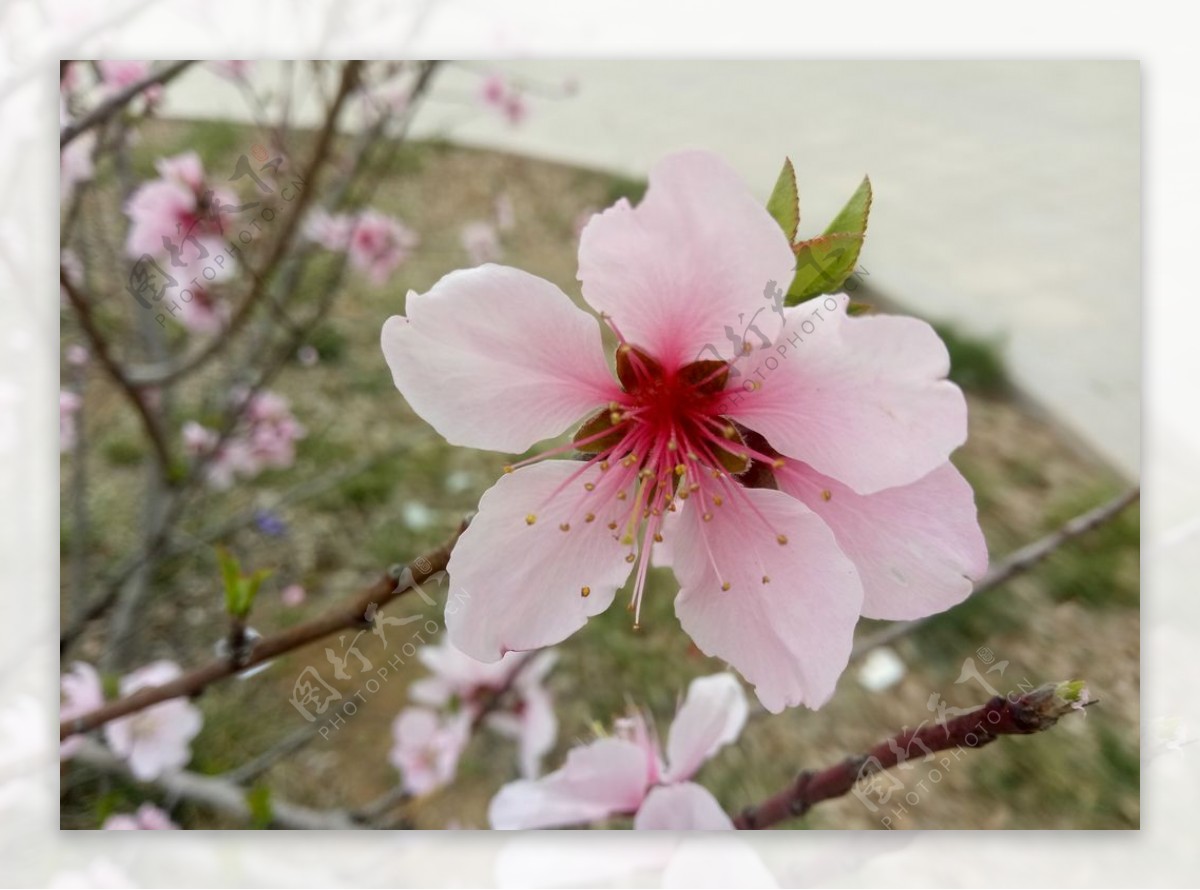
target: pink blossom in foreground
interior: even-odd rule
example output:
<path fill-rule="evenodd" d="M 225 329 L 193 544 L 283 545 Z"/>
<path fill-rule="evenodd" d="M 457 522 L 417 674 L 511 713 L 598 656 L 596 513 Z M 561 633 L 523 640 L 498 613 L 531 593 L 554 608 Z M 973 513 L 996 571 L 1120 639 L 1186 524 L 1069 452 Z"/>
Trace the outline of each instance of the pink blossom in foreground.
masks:
<path fill-rule="evenodd" d="M 608 607 L 630 576 L 636 624 L 651 558 L 672 567 L 680 584 L 675 613 L 699 649 L 737 667 L 769 710 L 827 702 L 848 660 L 857 617 L 912 619 L 943 610 L 964 599 L 987 564 L 971 489 L 947 458 L 966 438 L 966 406 L 961 391 L 946 379 L 949 355 L 930 325 L 915 319 L 889 316 L 848 317 L 846 295 L 827 296 L 787 310 L 764 298 L 793 275 L 793 252 L 781 229 L 730 168 L 709 153 L 693 152 L 667 157 L 650 172 L 648 193 L 637 208 L 622 200 L 587 223 L 578 252 L 582 294 L 618 339 L 615 379 L 605 355 L 598 323 L 551 283 L 516 269 L 491 265 L 450 273 L 425 294 L 409 293 L 406 317 L 392 317 L 382 329 L 382 346 L 396 385 L 414 409 L 453 444 L 517 454 L 580 423 L 573 442 L 514 465 L 482 498 L 478 514 L 457 543 L 448 567 L 451 601 L 464 603 L 446 618 L 450 642 L 481 661 L 558 643 Z M 544 460 L 580 450 L 587 460 Z"/>
<path fill-rule="evenodd" d="M 165 773 L 183 768 L 191 758 L 190 742 L 199 732 L 203 721 L 200 711 L 186 699 L 175 698 L 107 723 L 104 728 L 105 739 L 114 753 L 126 761 L 134 777 L 143 781 L 153 780 Z M 132 672 L 120 680 L 120 694 L 125 697 L 145 687 L 162 685 L 180 676 L 183 671 L 171 661 L 156 661 Z"/>
<path fill-rule="evenodd" d="M 460 233 L 460 242 L 467 253 L 473 266 L 496 261 L 501 255 L 501 248 L 499 234 L 496 227 L 492 223 L 485 221 L 475 221 L 465 224 Z"/>
<path fill-rule="evenodd" d="M 203 252 L 188 239 L 203 242 L 205 238 L 221 240 L 227 220 L 238 203 L 233 193 L 227 188 L 212 186 L 207 179 L 200 158 L 193 152 L 187 152 L 177 156 L 159 159 L 155 164 L 160 177 L 141 184 L 127 200 L 124 210 L 131 221 L 125 248 L 127 256 L 138 259 L 142 256 L 168 257 L 172 249 L 179 251 L 189 248 L 197 253 Z"/>
<path fill-rule="evenodd" d="M 166 812 L 150 803 L 143 803 L 133 814 L 120 813 L 109 816 L 102 825 L 102 830 L 179 830 L 179 826 L 173 822 Z"/>
<path fill-rule="evenodd" d="M 401 773 L 403 787 L 409 794 L 422 795 L 430 793 L 448 784 L 455 777 L 459 759 L 469 739 L 470 717 L 465 713 L 443 717 L 426 708 L 411 707 L 401 712 L 393 723 L 394 744 L 389 757 L 390 761 Z"/>
<path fill-rule="evenodd" d="M 60 720 L 75 719 L 103 705 L 105 699 L 99 675 L 91 665 L 81 662 L 75 662 L 69 671 L 63 674 L 60 681 L 62 699 L 60 707 Z M 67 759 L 73 756 L 82 744 L 82 739 L 78 736 L 71 736 L 60 743 L 60 758 Z"/>
<path fill-rule="evenodd" d="M 503 787 L 489 805 L 489 820 L 494 829 L 535 829 L 585 824 L 619 815 L 634 816 L 634 829 L 685 830 L 732 830 L 732 823 L 708 790 L 689 780 L 720 748 L 738 739 L 749 710 L 739 682 L 729 673 L 694 679 L 670 729 L 665 755 L 651 726 L 640 713 L 617 722 L 613 735 L 571 750 L 563 767 L 541 779 L 516 781 Z"/>
<path fill-rule="evenodd" d="M 77 415 L 83 404 L 82 397 L 75 393 L 67 390 L 60 390 L 60 452 L 68 452 L 74 448 L 77 440 Z"/>
<path fill-rule="evenodd" d="M 355 221 L 347 249 L 351 265 L 366 276 L 376 286 L 382 286 L 398 267 L 405 262 L 419 243 L 419 238 L 415 232 L 396 219 L 373 210 L 367 210 L 360 214 Z"/>
<path fill-rule="evenodd" d="M 551 697 L 542 684 L 558 658 L 555 652 L 527 653 L 508 653 L 497 662 L 485 663 L 474 659 L 447 643 L 425 646 L 418 650 L 418 657 L 432 675 L 414 682 L 409 689 L 410 697 L 418 703 L 439 709 L 456 708 L 475 720 L 485 706 L 492 706 L 485 722 L 489 727 L 517 742 L 519 763 L 523 777 L 533 777 L 539 773 L 542 758 L 552 748 L 557 737 L 557 722 Z M 494 697 L 504 693 L 500 706 L 495 706 Z"/>

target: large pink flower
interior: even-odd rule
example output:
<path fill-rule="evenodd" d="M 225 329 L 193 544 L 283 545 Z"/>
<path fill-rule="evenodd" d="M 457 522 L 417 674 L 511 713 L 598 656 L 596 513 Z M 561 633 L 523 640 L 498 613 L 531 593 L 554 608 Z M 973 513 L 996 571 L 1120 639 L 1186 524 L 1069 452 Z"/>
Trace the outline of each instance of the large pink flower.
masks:
<path fill-rule="evenodd" d="M 105 738 L 113 752 L 126 761 L 133 775 L 141 781 L 153 780 L 164 773 L 180 769 L 191 759 L 190 741 L 199 733 L 203 721 L 200 711 L 186 699 L 175 698 L 107 723 L 104 728 Z M 120 682 L 120 695 L 127 696 L 145 687 L 162 685 L 178 677 L 182 670 L 171 661 L 156 661 L 132 672 Z"/>
<path fill-rule="evenodd" d="M 425 294 L 409 293 L 406 317 L 393 317 L 383 326 L 382 345 L 396 384 L 413 408 L 453 444 L 518 453 L 583 421 L 571 443 L 515 465 L 481 500 L 479 513 L 456 546 L 448 568 L 454 612 L 446 617 L 451 642 L 481 661 L 559 642 L 609 606 L 632 572 L 636 622 L 650 558 L 672 566 L 680 583 L 675 614 L 701 650 L 730 662 L 752 683 L 767 709 L 826 702 L 848 660 L 857 617 L 912 618 L 947 608 L 965 597 L 987 564 L 971 491 L 947 459 L 966 436 L 966 406 L 960 390 L 945 379 L 949 363 L 945 348 L 929 326 L 912 318 L 847 316 L 844 294 L 783 310 L 768 298 L 793 275 L 794 257 L 785 234 L 732 171 L 713 155 L 696 152 L 669 156 L 652 170 L 645 199 L 635 208 L 623 200 L 587 223 L 578 252 L 583 295 L 617 339 L 615 380 L 606 360 L 599 325 L 553 284 L 512 268 L 490 265 L 450 273 Z M 550 454 L 582 451 L 586 460 L 541 461 Z"/>
<path fill-rule="evenodd" d="M 671 727 L 665 758 L 651 726 L 640 713 L 617 722 L 614 735 L 572 750 L 562 768 L 536 781 L 521 780 L 504 786 L 489 806 L 489 819 L 494 829 L 523 829 L 555 827 L 593 822 L 614 815 L 635 815 L 635 829 L 703 830 L 732 829 L 731 821 L 708 791 L 690 780 L 706 760 L 739 737 L 749 710 L 738 680 L 728 673 L 694 679 Z"/>

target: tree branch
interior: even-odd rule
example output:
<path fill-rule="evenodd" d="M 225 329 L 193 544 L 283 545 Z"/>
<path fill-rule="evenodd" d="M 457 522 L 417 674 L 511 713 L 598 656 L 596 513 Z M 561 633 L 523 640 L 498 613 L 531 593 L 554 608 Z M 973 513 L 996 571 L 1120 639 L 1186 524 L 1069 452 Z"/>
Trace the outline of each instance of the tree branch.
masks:
<path fill-rule="evenodd" d="M 983 706 L 946 722 L 920 726 L 903 732 L 876 745 L 863 755 L 852 757 L 820 771 L 803 770 L 789 786 L 756 806 L 748 807 L 733 820 L 735 828 L 746 830 L 764 829 L 806 813 L 817 803 L 845 795 L 858 782 L 907 760 L 914 745 L 931 757 L 932 752 L 957 748 L 979 748 L 1004 735 L 1018 735 L 1042 732 L 1054 726 L 1061 717 L 1083 706 L 1080 693 L 1084 684 L 1075 681 L 1044 685 L 1013 699 L 998 695 Z"/>
<path fill-rule="evenodd" d="M 1042 538 L 1020 548 L 993 565 L 971 593 L 971 598 L 999 586 L 1037 566 L 1047 557 L 1064 545 L 1111 520 L 1140 497 L 1140 487 L 1134 487 L 1106 503 L 1071 519 L 1058 529 Z M 929 621 L 933 616 L 925 618 L 892 624 L 879 632 L 866 636 L 855 642 L 850 658 L 852 662 L 877 647 L 889 644 L 909 634 Z"/>
<path fill-rule="evenodd" d="M 407 566 L 407 582 L 402 587 L 391 574 L 387 574 L 346 601 L 309 620 L 258 641 L 245 659 L 220 658 L 193 669 L 165 684 L 141 689 L 130 695 L 113 701 L 77 718 L 60 721 L 60 739 L 93 730 L 109 722 L 170 699 L 196 696 L 213 683 L 348 628 L 362 625 L 366 621 L 365 614 L 371 603 L 380 608 L 446 568 L 453 546 L 465 527 L 465 523 L 441 547 L 416 559 Z"/>
<path fill-rule="evenodd" d="M 193 63 L 193 59 L 175 62 L 150 74 L 116 93 L 80 119 L 65 126 L 60 132 L 60 149 L 65 147 L 82 133 L 106 121 L 144 91 L 156 85 L 164 85 L 174 79 Z M 66 68 L 59 68 L 62 73 Z"/>

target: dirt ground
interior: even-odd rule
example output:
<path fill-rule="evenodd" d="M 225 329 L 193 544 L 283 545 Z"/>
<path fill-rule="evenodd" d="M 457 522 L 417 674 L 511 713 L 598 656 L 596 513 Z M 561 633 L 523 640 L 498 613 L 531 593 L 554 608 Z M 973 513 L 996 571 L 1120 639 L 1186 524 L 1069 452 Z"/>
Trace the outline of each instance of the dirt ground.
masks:
<path fill-rule="evenodd" d="M 265 633 L 294 623 L 355 591 L 389 565 L 407 560 L 444 539 L 499 474 L 506 456 L 449 447 L 412 413 L 393 386 L 377 342 L 385 317 L 402 312 L 407 289 L 422 290 L 468 261 L 458 235 L 463 223 L 492 217 L 497 196 L 511 198 L 518 224 L 503 237 L 503 261 L 547 278 L 577 297 L 575 220 L 640 187 L 604 174 L 434 143 L 397 147 L 392 172 L 373 185 L 371 205 L 399 216 L 421 233 L 421 248 L 386 287 L 375 289 L 352 275 L 331 317 L 311 340 L 321 359 L 312 368 L 294 363 L 276 384 L 309 431 L 294 467 L 194 501 L 174 542 L 195 545 L 157 567 L 132 663 L 168 656 L 187 666 L 207 656 L 225 627 L 213 544 L 225 543 L 251 568 L 274 568 L 251 623 Z M 908 726 L 932 719 L 931 694 L 961 708 L 983 703 L 990 695 L 976 682 L 956 683 L 966 661 L 1007 667 L 985 676 L 1001 692 L 1029 682 L 1084 678 L 1097 705 L 1039 736 L 1003 739 L 948 764 L 922 763 L 895 772 L 908 804 L 903 813 L 875 811 L 854 795 L 823 804 L 788 828 L 823 828 L 901 828 L 1137 828 L 1139 817 L 1139 542 L 1137 510 L 1061 551 L 1036 570 L 960 606 L 894 645 L 907 673 L 887 692 L 871 692 L 858 683 L 856 665 L 845 672 L 833 702 L 817 712 L 797 708 L 775 718 L 756 712 L 739 742 L 709 763 L 698 777 L 733 812 L 780 789 L 801 768 L 830 764 Z M 956 374 L 969 384 L 971 438 L 953 459 L 973 483 L 993 560 L 1118 492 L 1122 482 L 1004 386 L 992 356 L 952 345 Z M 649 710 L 664 732 L 687 681 L 721 667 L 695 650 L 673 616 L 674 580 L 655 569 L 639 634 L 623 609 L 611 609 L 560 647 L 561 661 L 550 677 L 560 723 L 559 742 L 545 766 L 553 770 L 573 743 L 589 739 L 632 701 Z M 393 787 L 397 776 L 387 760 L 391 721 L 407 701 L 407 683 L 423 673 L 409 658 L 340 728 L 280 762 L 259 781 L 275 796 L 316 806 L 359 806 Z M 88 380 L 86 426 L 91 487 L 88 566 L 101 577 L 138 543 L 145 449 L 134 418 L 96 373 Z M 191 769 L 223 772 L 307 725 L 288 700 L 303 668 L 325 665 L 319 646 L 292 654 L 252 679 L 224 683 L 197 700 L 206 717 Z M 414 828 L 485 827 L 487 801 L 516 771 L 513 744 L 485 731 L 472 741 L 453 786 L 407 805 L 401 816 Z M 229 124 L 158 124 L 134 157 L 143 176 L 154 156 L 194 148 L 210 169 L 226 169 L 254 136 Z M 142 797 L 138 790 L 80 771 L 64 781 L 63 827 L 94 827 L 105 813 Z M 102 182 L 82 208 L 81 232 L 96 253 L 111 249 L 115 224 L 111 187 Z M 217 368 L 184 385 L 171 407 L 176 431 L 222 378 Z M 104 301 L 102 320 L 114 331 L 132 330 L 133 303 L 122 295 Z M 173 812 L 188 828 L 227 827 L 209 813 L 181 804 Z M 265 535 L 251 519 L 258 508 L 269 509 L 287 525 L 283 536 Z M 67 659 L 99 660 L 105 638 L 93 631 Z M 361 651 L 378 665 L 398 654 L 367 633 Z M 278 593 L 293 581 L 309 590 L 303 607 L 284 607 Z M 63 583 L 74 530 L 63 494 Z M 63 344 L 80 341 L 69 314 L 64 312 Z M 71 615 L 80 597 L 64 589 L 63 615 Z M 237 527 L 214 538 L 206 531 L 231 519 Z"/>

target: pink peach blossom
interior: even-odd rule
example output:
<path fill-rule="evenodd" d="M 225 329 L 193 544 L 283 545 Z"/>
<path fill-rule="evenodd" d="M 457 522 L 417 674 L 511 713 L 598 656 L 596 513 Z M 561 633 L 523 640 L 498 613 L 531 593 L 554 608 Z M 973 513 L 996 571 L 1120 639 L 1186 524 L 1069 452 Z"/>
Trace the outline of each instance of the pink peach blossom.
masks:
<path fill-rule="evenodd" d="M 420 241 L 417 234 L 398 220 L 374 210 L 367 210 L 358 215 L 354 223 L 347 250 L 351 265 L 365 274 L 374 285 L 381 286 L 402 263 L 406 261 Z"/>
<path fill-rule="evenodd" d="M 209 63 L 215 72 L 224 77 L 231 80 L 245 80 L 254 66 L 254 62 L 247 60 L 218 60 Z"/>
<path fill-rule="evenodd" d="M 501 253 L 500 239 L 497 229 L 492 223 L 485 221 L 476 221 L 465 224 L 460 233 L 460 242 L 467 253 L 472 265 L 479 265 L 484 263 L 493 262 L 499 258 Z"/>
<path fill-rule="evenodd" d="M 665 756 L 651 725 L 639 712 L 616 723 L 614 735 L 571 750 L 563 767 L 541 779 L 516 781 L 503 787 L 489 805 L 489 820 L 494 829 L 548 828 L 590 823 L 616 815 L 634 815 L 634 829 L 693 830 L 733 829 L 731 821 L 708 791 L 690 779 L 722 747 L 738 739 L 749 710 L 738 680 L 729 673 L 694 679 L 670 729 Z"/>
<path fill-rule="evenodd" d="M 418 650 L 418 658 L 431 672 L 431 676 L 415 681 L 409 688 L 410 698 L 421 704 L 443 709 L 454 706 L 465 712 L 474 720 L 495 695 L 507 692 L 503 707 L 493 709 L 486 719 L 486 726 L 518 742 L 518 762 L 523 776 L 531 778 L 538 774 L 542 758 L 553 746 L 557 737 L 557 722 L 551 697 L 543 685 L 545 677 L 557 660 L 557 654 L 551 651 L 534 654 L 509 652 L 497 662 L 487 663 L 474 659 L 447 643 L 425 646 Z"/>
<path fill-rule="evenodd" d="M 636 208 L 624 200 L 590 220 L 581 237 L 578 274 L 584 298 L 612 330 L 618 342 L 614 380 L 596 321 L 551 283 L 516 269 L 491 265 L 450 273 L 425 294 L 409 293 L 406 317 L 392 317 L 382 329 L 382 347 L 397 386 L 414 410 L 453 444 L 518 454 L 586 419 L 572 442 L 515 465 L 482 498 L 478 514 L 456 545 L 448 567 L 451 600 L 462 605 L 446 616 L 450 642 L 480 661 L 560 642 L 609 605 L 631 574 L 636 625 L 651 559 L 672 566 L 680 585 L 675 614 L 701 651 L 729 662 L 747 678 L 768 710 L 827 702 L 847 662 L 858 616 L 911 619 L 948 608 L 966 597 L 987 563 L 971 489 L 947 459 L 967 436 L 963 393 L 947 379 L 947 351 L 929 324 L 907 317 L 848 317 L 846 295 L 827 296 L 786 310 L 769 300 L 773 283 L 791 281 L 795 259 L 785 234 L 730 168 L 709 153 L 691 152 L 667 157 L 652 170 L 646 196 Z M 587 460 L 543 460 L 579 449 Z"/>
<path fill-rule="evenodd" d="M 332 214 L 320 207 L 309 212 L 305 219 L 302 232 L 307 239 L 331 251 L 345 251 L 349 244 L 351 234 L 354 228 L 354 218 L 346 214 Z"/>
<path fill-rule="evenodd" d="M 60 681 L 62 700 L 60 707 L 60 720 L 69 720 L 77 718 L 103 705 L 105 700 L 101 680 L 95 669 L 87 663 L 75 662 L 70 671 L 63 674 Z M 71 736 L 60 743 L 60 759 L 67 759 L 75 755 L 82 744 L 82 739 L 78 736 Z"/>
<path fill-rule="evenodd" d="M 200 711 L 186 699 L 176 697 L 106 724 L 104 728 L 105 739 L 114 753 L 126 761 L 135 779 L 148 781 L 185 766 L 191 758 L 190 742 L 199 732 L 203 722 Z M 146 687 L 162 685 L 180 676 L 182 672 L 176 663 L 164 660 L 151 663 L 130 673 L 120 681 L 120 694 L 126 696 Z"/>
<path fill-rule="evenodd" d="M 77 415 L 83 404 L 82 397 L 76 393 L 66 390 L 60 390 L 60 452 L 68 452 L 74 448 L 77 440 Z"/>
<path fill-rule="evenodd" d="M 179 826 L 173 822 L 167 813 L 151 803 L 143 803 L 133 814 L 117 813 L 109 816 L 102 826 L 102 830 L 179 830 Z"/>
<path fill-rule="evenodd" d="M 178 251 L 189 249 L 197 255 L 203 251 L 189 239 L 202 243 L 206 239 L 221 240 L 227 222 L 238 202 L 233 193 L 225 187 L 212 186 L 206 178 L 202 163 L 194 151 L 160 160 L 155 163 L 159 178 L 145 182 L 136 189 L 126 202 L 124 210 L 130 221 L 125 248 L 128 257 L 137 258 L 147 255 L 158 257 L 167 257 L 173 248 Z"/>
<path fill-rule="evenodd" d="M 449 783 L 455 776 L 459 759 L 469 739 L 470 717 L 465 713 L 443 717 L 426 708 L 411 707 L 401 712 L 393 723 L 394 745 L 390 754 L 390 762 L 401 772 L 403 788 L 413 795 L 426 795 Z"/>
<path fill-rule="evenodd" d="M 152 72 L 149 61 L 135 60 L 102 60 L 97 63 L 104 89 L 109 93 L 117 93 L 145 79 Z M 143 91 L 142 95 L 147 105 L 154 105 L 162 99 L 163 87 L 157 84 Z"/>
<path fill-rule="evenodd" d="M 497 112 L 514 126 L 522 122 L 528 113 L 528 107 L 523 94 L 517 87 L 500 73 L 491 73 L 483 82 L 480 89 L 480 100 L 484 106 Z"/>
<path fill-rule="evenodd" d="M 290 607 L 296 607 L 302 605 L 306 598 L 306 591 L 302 585 L 293 583 L 287 586 L 281 591 L 280 598 L 283 604 Z"/>

